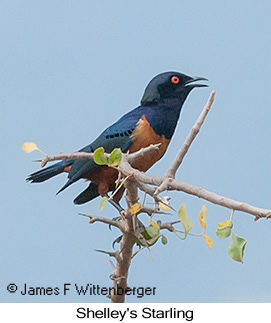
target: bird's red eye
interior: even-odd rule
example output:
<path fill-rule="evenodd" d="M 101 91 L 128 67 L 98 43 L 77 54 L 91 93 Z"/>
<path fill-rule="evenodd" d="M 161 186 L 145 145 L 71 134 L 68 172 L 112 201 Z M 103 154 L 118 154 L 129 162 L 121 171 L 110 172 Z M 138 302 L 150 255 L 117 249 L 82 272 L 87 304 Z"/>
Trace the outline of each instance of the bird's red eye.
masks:
<path fill-rule="evenodd" d="M 171 78 L 171 82 L 174 84 L 178 84 L 180 80 L 179 81 L 179 77 L 175 76 L 174 76 Z"/>

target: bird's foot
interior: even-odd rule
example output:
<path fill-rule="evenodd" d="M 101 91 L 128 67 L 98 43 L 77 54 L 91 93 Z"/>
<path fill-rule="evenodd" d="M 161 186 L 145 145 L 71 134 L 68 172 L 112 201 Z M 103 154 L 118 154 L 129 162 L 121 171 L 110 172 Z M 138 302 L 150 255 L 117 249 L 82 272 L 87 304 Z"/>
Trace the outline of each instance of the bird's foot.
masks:
<path fill-rule="evenodd" d="M 120 214 L 122 214 L 123 211 L 125 211 L 118 202 L 117 203 L 114 199 L 110 198 L 107 194 L 106 197 L 108 198 L 108 202 L 117 209 Z"/>

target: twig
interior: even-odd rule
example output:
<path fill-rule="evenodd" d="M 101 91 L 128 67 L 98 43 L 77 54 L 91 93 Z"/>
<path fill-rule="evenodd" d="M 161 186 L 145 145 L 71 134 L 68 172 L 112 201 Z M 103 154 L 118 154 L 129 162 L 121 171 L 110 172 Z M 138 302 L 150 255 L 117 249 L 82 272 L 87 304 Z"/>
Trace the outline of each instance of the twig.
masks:
<path fill-rule="evenodd" d="M 91 216 L 86 214 L 80 213 L 77 214 L 88 217 L 89 219 L 88 223 L 91 224 L 95 223 L 96 222 L 101 222 L 109 225 L 114 226 L 118 228 L 122 231 L 123 230 L 122 225 L 122 223 L 118 221 L 111 219 L 106 218 L 97 216 Z"/>
<path fill-rule="evenodd" d="M 271 210 L 255 207 L 246 203 L 227 198 L 198 187 L 182 182 L 171 179 L 170 184 L 169 190 L 173 190 L 182 191 L 188 194 L 193 195 L 206 200 L 212 203 L 231 209 L 238 211 L 244 212 L 255 216 L 255 220 L 258 220 L 260 218 L 271 218 Z M 148 184 L 158 186 L 162 184 L 164 180 L 164 177 L 159 177 L 151 176 L 132 168 L 130 164 L 127 161 L 123 160 L 119 166 L 119 169 L 124 175 L 129 174 L 133 174 L 134 179 L 139 183 Z M 144 190 L 144 185 L 137 185 L 142 189 Z M 150 194 L 149 188 L 146 193 Z"/>
<path fill-rule="evenodd" d="M 191 128 L 190 132 L 185 141 L 182 147 L 179 151 L 175 159 L 167 171 L 163 178 L 165 178 L 164 179 L 160 186 L 159 185 L 155 191 L 154 195 L 160 194 L 162 192 L 168 190 L 170 186 L 171 180 L 175 178 L 176 173 L 181 164 L 191 145 L 194 140 L 199 132 L 212 105 L 214 100 L 215 95 L 215 91 L 212 91 L 207 102 L 193 127 Z"/>
<path fill-rule="evenodd" d="M 131 164 L 138 158 L 144 156 L 144 155 L 149 153 L 153 151 L 154 150 L 158 150 L 160 145 L 162 145 L 159 143 L 157 144 L 152 144 L 149 146 L 141 149 L 135 152 L 130 154 L 129 151 L 126 155 L 127 161 Z"/>
<path fill-rule="evenodd" d="M 88 159 L 92 160 L 94 155 L 94 153 L 82 152 L 75 152 L 71 153 L 61 153 L 57 155 L 51 155 L 53 156 L 46 155 L 43 159 L 39 160 L 36 161 L 41 162 L 41 168 L 45 167 L 48 162 L 56 161 L 61 160 L 78 160 Z M 155 150 L 159 149 L 160 144 L 154 144 L 156 145 L 151 145 L 145 148 L 140 149 L 140 150 L 130 154 L 129 153 L 125 154 L 127 155 L 127 160 L 131 163 L 136 159 L 145 155 Z M 111 155 L 108 153 L 104 153 L 104 156 L 108 158 Z"/>
<path fill-rule="evenodd" d="M 171 232 L 175 232 L 175 228 L 174 228 L 173 224 L 181 222 L 179 221 L 174 221 L 176 222 L 167 223 L 163 223 L 158 226 L 160 226 L 160 230 L 166 229 Z"/>
<path fill-rule="evenodd" d="M 117 258 L 117 252 L 106 251 L 98 249 L 95 249 L 96 252 L 103 253 L 109 255 L 109 256 Z"/>
<path fill-rule="evenodd" d="M 60 160 L 74 160 L 81 159 L 79 160 L 86 159 L 93 159 L 93 153 L 79 152 L 75 152 L 73 153 L 62 153 L 57 155 L 49 156 L 45 156 L 41 161 L 41 167 L 43 168 L 48 162 Z"/>
<path fill-rule="evenodd" d="M 164 197 L 160 196 L 160 195 L 155 193 L 156 191 L 156 189 L 142 182 L 138 181 L 135 182 L 138 184 L 136 184 L 138 188 L 144 192 L 152 197 L 157 203 L 160 202 L 167 205 L 168 204 Z M 169 205 L 168 206 L 173 210 L 175 209 Z M 120 169 L 122 169 L 121 167 Z"/>
<path fill-rule="evenodd" d="M 217 194 L 198 187 L 193 186 L 185 183 L 174 180 L 172 184 L 172 188 L 178 191 L 182 191 L 188 194 L 190 194 L 206 200 L 214 204 L 222 206 L 231 209 L 231 210 L 244 212 L 255 216 L 255 221 L 262 217 L 267 219 L 271 217 L 271 210 L 267 209 L 259 208 L 248 204 L 244 202 L 237 201 L 226 197 L 221 196 Z"/>
<path fill-rule="evenodd" d="M 182 147 L 179 151 L 174 161 L 170 167 L 169 168 L 165 175 L 166 178 L 175 178 L 176 173 L 182 162 L 192 143 L 196 137 L 200 130 L 202 125 L 203 124 L 208 113 L 209 112 L 214 100 L 215 95 L 215 91 L 212 91 L 207 102 L 200 115 L 198 119 L 192 128 Z"/>

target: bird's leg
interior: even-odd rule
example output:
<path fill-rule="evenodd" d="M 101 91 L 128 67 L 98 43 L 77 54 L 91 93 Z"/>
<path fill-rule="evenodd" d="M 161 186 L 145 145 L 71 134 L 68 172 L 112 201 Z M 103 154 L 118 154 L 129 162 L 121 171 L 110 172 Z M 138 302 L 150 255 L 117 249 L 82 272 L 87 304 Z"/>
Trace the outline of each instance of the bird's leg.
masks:
<path fill-rule="evenodd" d="M 108 202 L 116 208 L 121 215 L 122 210 L 123 212 L 124 210 L 118 202 L 117 202 L 113 199 L 108 196 L 108 194 L 104 195 L 108 198 Z"/>
<path fill-rule="evenodd" d="M 113 241 L 112 245 L 113 249 L 115 249 L 115 245 L 116 243 L 120 243 L 123 236 L 122 234 L 121 236 L 120 236 Z"/>

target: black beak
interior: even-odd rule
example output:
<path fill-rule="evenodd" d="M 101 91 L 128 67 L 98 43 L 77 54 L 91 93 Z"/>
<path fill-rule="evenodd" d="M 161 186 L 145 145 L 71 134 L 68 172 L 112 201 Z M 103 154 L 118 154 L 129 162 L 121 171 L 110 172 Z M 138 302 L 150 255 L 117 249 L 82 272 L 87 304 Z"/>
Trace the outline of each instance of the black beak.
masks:
<path fill-rule="evenodd" d="M 184 83 L 185 88 L 189 88 L 192 89 L 196 87 L 208 87 L 208 85 L 204 84 L 190 84 L 197 81 L 208 81 L 208 79 L 201 77 L 193 77 L 195 78 L 191 78 L 185 82 L 185 85 Z"/>

